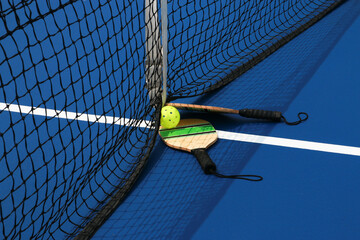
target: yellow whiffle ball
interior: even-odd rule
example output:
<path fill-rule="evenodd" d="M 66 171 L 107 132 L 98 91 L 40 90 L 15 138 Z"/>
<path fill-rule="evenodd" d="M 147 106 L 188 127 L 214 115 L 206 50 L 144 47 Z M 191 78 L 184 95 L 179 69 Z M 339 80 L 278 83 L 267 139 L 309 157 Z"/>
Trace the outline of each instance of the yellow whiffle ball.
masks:
<path fill-rule="evenodd" d="M 178 110 L 174 107 L 170 106 L 166 106 L 161 109 L 161 119 L 160 123 L 162 127 L 169 129 L 173 128 L 177 126 L 180 120 L 180 114 Z"/>

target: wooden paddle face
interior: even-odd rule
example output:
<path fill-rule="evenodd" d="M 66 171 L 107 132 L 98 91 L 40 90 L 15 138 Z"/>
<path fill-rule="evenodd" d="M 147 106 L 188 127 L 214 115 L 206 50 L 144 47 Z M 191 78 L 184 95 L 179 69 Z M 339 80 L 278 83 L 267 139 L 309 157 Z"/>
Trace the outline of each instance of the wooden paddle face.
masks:
<path fill-rule="evenodd" d="M 197 149 L 207 148 L 216 142 L 217 138 L 217 133 L 213 126 L 207 121 L 199 119 L 182 119 L 176 128 L 168 129 L 160 127 L 159 134 L 164 142 L 169 146 L 173 148 L 189 152 L 192 150 Z"/>

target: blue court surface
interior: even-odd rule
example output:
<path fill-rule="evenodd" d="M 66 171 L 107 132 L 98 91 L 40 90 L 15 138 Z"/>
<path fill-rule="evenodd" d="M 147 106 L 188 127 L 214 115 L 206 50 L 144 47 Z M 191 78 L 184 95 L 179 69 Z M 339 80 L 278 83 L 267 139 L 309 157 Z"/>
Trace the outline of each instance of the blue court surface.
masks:
<path fill-rule="evenodd" d="M 360 17 L 354 23 L 342 37 L 317 70 L 308 83 L 290 105 L 286 113 L 293 114 L 300 110 L 308 112 L 311 118 L 305 123 L 295 127 L 289 127 L 277 124 L 268 136 L 270 136 L 357 147 L 357 154 L 341 154 L 281 147 L 265 145 L 260 146 L 242 172 L 262 174 L 264 181 L 257 184 L 234 181 L 213 210 L 195 233 L 192 239 L 360 239 L 360 233 L 360 193 L 358 189 L 360 182 L 359 176 L 360 162 L 359 150 L 360 144 L 359 110 L 360 96 L 360 75 L 359 71 L 360 61 Z M 330 151 L 335 149 L 330 146 L 326 149 Z"/>
<path fill-rule="evenodd" d="M 359 116 L 358 105 L 360 101 L 360 77 L 358 69 L 360 62 L 360 21 L 358 17 L 354 24 L 329 46 L 329 50 L 312 63 L 314 68 L 310 75 L 302 76 L 300 68 L 294 71 L 294 78 L 309 78 L 308 82 L 289 105 L 285 113 L 289 118 L 295 117 L 298 111 L 306 111 L 310 117 L 306 122 L 297 126 L 248 121 L 227 115 L 191 114 L 182 112 L 183 117 L 197 117 L 209 120 L 218 130 L 262 136 L 276 137 L 276 139 L 261 138 L 254 141 L 269 141 L 271 145 L 245 142 L 252 137 L 244 137 L 239 141 L 221 139 L 207 151 L 223 173 L 259 174 L 265 178 L 262 182 L 247 182 L 239 180 L 224 180 L 202 175 L 203 174 L 192 155 L 167 148 L 160 140 L 156 145 L 143 176 L 126 200 L 96 234 L 94 239 L 114 239 L 118 238 L 141 239 L 319 239 L 360 239 L 360 212 L 358 187 L 360 183 L 359 173 L 360 167 Z M 235 97 L 242 81 L 235 81 L 219 91 L 207 97 L 187 100 L 191 102 L 216 105 L 220 98 L 223 107 L 243 106 Z M 249 79 L 256 75 L 252 70 L 242 77 Z M 271 58 L 276 58 L 282 55 L 281 50 Z M 283 64 L 287 66 L 289 59 L 285 58 Z M 255 70 L 262 71 L 261 64 Z M 298 143 L 291 140 L 303 140 Z M 275 102 L 268 106 L 276 106 Z M 276 146 L 280 144 L 288 147 Z"/>
<path fill-rule="evenodd" d="M 218 131 L 219 140 L 207 151 L 222 174 L 256 174 L 265 178 L 261 183 L 217 178 L 203 173 L 193 155 L 168 148 L 158 137 L 145 167 L 126 198 L 94 235 L 94 239 L 360 239 L 360 194 L 358 190 L 360 183 L 360 113 L 358 105 L 360 101 L 360 4 L 355 0 L 348 0 L 324 18 L 229 84 L 208 94 L 190 98 L 176 99 L 175 102 L 191 103 L 239 109 L 244 108 L 257 108 L 282 111 L 289 120 L 296 120 L 297 113 L 303 111 L 309 113 L 309 120 L 297 126 L 241 118 L 236 115 L 181 112 L 182 118 L 200 118 L 210 121 Z M 82 29 L 89 28 L 86 22 L 77 21 L 76 8 L 68 10 L 73 22 L 64 17 L 61 26 L 48 15 L 44 27 L 40 20 L 37 27 L 48 31 L 60 26 L 60 31 L 49 34 L 69 37 L 52 39 L 30 30 L 25 35 L 31 36 L 24 45 L 13 46 L 14 39 L 4 37 L 3 42 L 10 47 L 2 49 L 0 63 L 2 83 L 0 94 L 0 126 L 2 153 L 6 159 L 0 162 L 0 235 L 15 239 L 20 236 L 61 239 L 83 227 L 84 220 L 112 195 L 115 188 L 121 188 L 142 155 L 146 156 L 152 138 L 154 111 L 145 92 L 145 51 L 141 47 L 136 56 L 127 62 L 116 54 L 131 56 L 133 46 L 144 46 L 144 22 L 141 14 L 141 24 L 133 28 L 136 37 L 124 41 L 125 48 L 117 49 L 118 40 L 114 36 L 123 30 L 121 25 L 107 26 L 111 21 L 110 14 L 119 24 L 138 10 L 124 7 L 128 13 L 123 15 L 115 11 L 115 6 L 106 8 L 105 17 L 95 11 L 91 12 L 86 21 L 92 22 L 88 35 L 82 35 Z M 188 71 L 180 74 L 184 81 L 199 74 L 193 69 Z M 181 87 L 175 79 L 169 89 L 175 94 Z M 210 73 L 212 81 L 226 73 L 221 70 Z M 88 2 L 74 1 L 75 6 L 85 5 L 91 10 L 94 6 Z M 214 64 L 204 58 L 198 60 L 204 66 Z M 182 61 L 168 68 L 181 69 Z M 195 91 L 189 86 L 183 93 Z M 38 38 L 44 40 L 39 45 Z"/>

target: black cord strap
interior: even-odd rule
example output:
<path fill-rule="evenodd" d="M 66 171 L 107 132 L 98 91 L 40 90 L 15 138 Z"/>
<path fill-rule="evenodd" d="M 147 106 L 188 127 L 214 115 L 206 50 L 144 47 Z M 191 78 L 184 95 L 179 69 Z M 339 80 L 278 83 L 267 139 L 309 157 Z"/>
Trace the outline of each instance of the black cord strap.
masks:
<path fill-rule="evenodd" d="M 304 112 L 299 112 L 297 116 L 298 116 L 299 120 L 294 122 L 288 122 L 284 116 L 282 114 L 281 119 L 288 125 L 297 125 L 307 120 L 308 118 L 308 114 Z"/>

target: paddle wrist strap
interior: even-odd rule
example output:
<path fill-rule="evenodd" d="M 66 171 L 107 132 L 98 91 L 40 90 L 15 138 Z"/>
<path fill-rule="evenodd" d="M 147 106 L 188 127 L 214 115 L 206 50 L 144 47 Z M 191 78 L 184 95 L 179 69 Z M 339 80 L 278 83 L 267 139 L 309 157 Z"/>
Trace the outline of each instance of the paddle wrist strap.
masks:
<path fill-rule="evenodd" d="M 198 162 L 203 170 L 205 174 L 209 174 L 222 178 L 240 179 L 244 180 L 253 181 L 261 181 L 263 178 L 261 176 L 255 175 L 224 175 L 217 172 L 217 169 L 215 164 L 211 159 L 207 152 L 206 153 L 206 149 L 195 149 L 191 151 L 195 156 Z"/>

